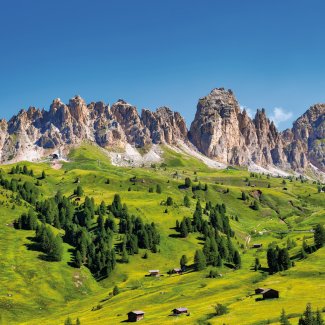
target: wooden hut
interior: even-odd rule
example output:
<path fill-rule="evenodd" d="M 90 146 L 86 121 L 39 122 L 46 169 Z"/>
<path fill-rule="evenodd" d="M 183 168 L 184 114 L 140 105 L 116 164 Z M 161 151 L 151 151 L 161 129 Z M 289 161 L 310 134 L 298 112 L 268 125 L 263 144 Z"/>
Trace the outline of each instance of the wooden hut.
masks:
<path fill-rule="evenodd" d="M 268 288 L 261 292 L 262 296 L 263 294 L 263 299 L 270 299 L 279 298 L 279 291 L 278 291 L 274 289 Z"/>
<path fill-rule="evenodd" d="M 160 276 L 160 271 L 158 270 L 149 270 L 149 276 L 156 276 L 156 277 Z"/>
<path fill-rule="evenodd" d="M 128 316 L 128 322 L 136 322 L 142 320 L 144 317 L 144 312 L 139 310 L 135 310 L 137 311 L 131 311 L 127 314 Z"/>
<path fill-rule="evenodd" d="M 186 314 L 188 313 L 188 309 L 184 307 L 178 307 L 180 308 L 176 308 L 172 310 L 173 314 L 176 315 L 182 314 Z"/>
<path fill-rule="evenodd" d="M 263 245 L 264 244 L 258 243 L 254 244 L 253 243 L 253 248 L 261 248 Z"/>
<path fill-rule="evenodd" d="M 172 271 L 173 274 L 182 274 L 183 273 L 181 268 L 174 268 Z"/>

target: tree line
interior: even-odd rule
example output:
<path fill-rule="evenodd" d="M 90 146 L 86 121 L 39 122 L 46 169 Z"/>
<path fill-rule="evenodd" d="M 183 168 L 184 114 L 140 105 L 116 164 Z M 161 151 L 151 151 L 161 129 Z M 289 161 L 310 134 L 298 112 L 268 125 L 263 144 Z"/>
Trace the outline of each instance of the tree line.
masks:
<path fill-rule="evenodd" d="M 194 258 L 194 267 L 197 271 L 204 269 L 207 265 L 222 266 L 224 260 L 225 262 L 232 263 L 237 268 L 241 267 L 241 260 L 239 252 L 233 245 L 231 239 L 234 235 L 234 231 L 231 229 L 228 216 L 226 216 L 226 208 L 225 204 L 216 204 L 214 207 L 211 202 L 207 202 L 205 209 L 203 210 L 199 199 L 198 201 L 192 218 L 184 217 L 180 223 L 176 220 L 176 230 L 180 233 L 180 237 L 185 238 L 187 237 L 189 233 L 198 232 L 202 234 L 204 238 L 204 245 L 202 250 L 196 250 Z M 183 269 L 184 266 L 184 261 L 186 257 L 182 257 L 180 264 Z M 204 213 L 209 216 L 209 221 L 202 218 Z"/>

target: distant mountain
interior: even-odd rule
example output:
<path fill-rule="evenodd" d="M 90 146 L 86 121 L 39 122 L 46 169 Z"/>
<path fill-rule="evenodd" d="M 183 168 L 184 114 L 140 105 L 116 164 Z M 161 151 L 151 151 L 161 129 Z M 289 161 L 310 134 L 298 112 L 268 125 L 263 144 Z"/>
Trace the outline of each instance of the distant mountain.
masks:
<path fill-rule="evenodd" d="M 255 117 L 251 119 L 245 110 L 241 111 L 238 103 L 231 90 L 220 88 L 212 90 L 209 95 L 199 100 L 196 115 L 190 129 L 189 138 L 198 149 L 207 156 L 228 164 L 239 165 L 247 165 L 252 162 L 258 165 L 265 167 L 272 165 L 285 169 L 304 171 L 310 163 L 324 172 L 325 168 L 325 104 L 318 104 L 311 107 L 293 124 L 293 128 L 280 133 L 276 128 L 273 122 L 268 119 L 264 109 L 257 110 Z"/>
<path fill-rule="evenodd" d="M 292 128 L 279 133 L 273 122 L 267 118 L 264 109 L 258 110 L 252 120 L 244 109 L 242 112 L 232 91 L 221 88 L 216 88 L 198 102 L 196 114 L 189 131 L 182 116 L 166 107 L 161 107 L 154 112 L 144 109 L 140 115 L 135 107 L 121 99 L 111 106 L 101 102 L 86 104 L 82 97 L 76 96 L 65 105 L 59 98 L 54 100 L 48 111 L 30 107 L 27 111 L 22 110 L 8 121 L 0 120 L 0 162 L 4 163 L 25 160 L 36 160 L 57 152 L 68 152 L 70 145 L 78 145 L 83 141 L 88 140 L 112 151 L 120 151 L 130 145 L 141 148 L 156 144 L 165 144 L 176 146 L 181 142 L 193 147 L 211 159 L 230 165 L 256 165 L 265 168 L 272 166 L 286 170 L 303 172 L 311 165 L 325 173 L 325 104 L 318 104 L 311 107 L 299 118 L 294 123 Z"/>

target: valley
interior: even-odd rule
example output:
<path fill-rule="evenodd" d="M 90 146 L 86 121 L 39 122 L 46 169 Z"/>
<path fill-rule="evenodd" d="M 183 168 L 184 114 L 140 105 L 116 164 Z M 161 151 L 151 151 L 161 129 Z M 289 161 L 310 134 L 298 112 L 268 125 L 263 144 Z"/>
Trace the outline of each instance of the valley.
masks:
<path fill-rule="evenodd" d="M 77 199 L 72 196 L 78 185 L 82 187 L 83 193 L 78 204 L 82 204 L 86 196 L 93 198 L 96 208 L 104 201 L 106 206 L 112 205 L 115 194 L 119 194 L 129 213 L 141 218 L 145 224 L 154 222 L 160 238 L 156 254 L 149 249 L 139 249 L 138 254 L 128 255 L 128 263 L 120 263 L 121 255 L 117 245 L 123 243 L 123 234 L 114 233 L 112 241 L 115 247 L 117 264 L 108 276 L 97 281 L 85 263 L 79 268 L 74 265 L 74 247 L 64 242 L 62 261 L 49 261 L 33 246 L 35 231 L 14 229 L 13 222 L 24 212 L 36 206 L 21 199 L 11 190 L 0 187 L 1 218 L 0 235 L 0 324 L 63 324 L 69 316 L 73 322 L 78 318 L 82 324 L 118 324 L 127 320 L 127 313 L 132 310 L 141 310 L 145 311 L 144 324 L 278 324 L 282 308 L 286 311 L 290 321 L 295 324 L 308 303 L 322 311 L 324 307 L 325 248 L 312 251 L 302 258 L 301 253 L 303 242 L 310 248 L 314 245 L 313 227 L 324 222 L 325 210 L 325 193 L 318 190 L 319 184 L 311 179 L 295 176 L 283 178 L 250 172 L 245 168 L 233 167 L 218 170 L 208 167 L 195 157 L 161 146 L 163 161 L 146 167 L 113 167 L 109 158 L 98 146 L 85 142 L 71 151 L 67 161 L 60 161 L 60 168 L 53 168 L 50 163 L 19 162 L 19 167 L 26 165 L 28 170 L 33 170 L 33 176 L 21 174 L 10 174 L 13 165 L 1 165 L 3 179 L 16 179 L 18 183 L 31 182 L 38 188 L 40 201 L 53 197 L 60 191 L 73 202 Z M 242 259 L 240 268 L 236 268 L 232 262 L 223 261 L 221 266 L 208 265 L 201 270 L 195 272 L 194 259 L 195 251 L 203 249 L 205 241 L 200 232 L 191 230 L 184 239 L 175 228 L 176 221 L 181 222 L 185 216 L 192 219 L 198 199 L 203 207 L 202 219 L 208 221 L 211 211 L 205 209 L 207 203 L 224 205 L 230 226 L 234 233 L 230 240 Z M 294 266 L 271 275 L 268 271 L 267 254 L 268 246 L 272 243 L 282 248 L 288 247 L 289 256 Z M 259 287 L 277 289 L 280 293 L 279 299 L 259 300 L 260 296 L 253 293 Z M 185 254 L 188 261 L 183 274 L 168 274 L 169 270 L 180 267 L 180 259 Z M 180 307 L 188 307 L 189 315 L 171 316 L 171 310 Z M 225 314 L 217 317 L 215 307 L 218 303 L 226 306 L 229 311 Z M 120 221 L 107 209 L 104 214 L 104 219 L 113 218 L 118 226 Z M 160 270 L 161 277 L 147 277 L 149 270 Z M 64 237 L 64 230 L 50 225 L 51 231 Z M 185 178 L 191 179 L 191 186 L 183 188 Z M 97 226 L 97 212 L 89 229 Z M 262 266 L 255 271 L 256 257 Z M 174 202 L 167 207 L 166 201 L 169 196 Z M 209 277 L 210 271 L 223 276 Z M 184 196 L 189 197 L 189 204 L 185 205 Z M 119 293 L 114 295 L 113 290 L 117 285 Z M 258 248 L 251 248 L 255 244 L 263 244 Z M 162 192 L 155 191 L 158 184 Z M 43 170 L 46 176 L 42 178 Z"/>

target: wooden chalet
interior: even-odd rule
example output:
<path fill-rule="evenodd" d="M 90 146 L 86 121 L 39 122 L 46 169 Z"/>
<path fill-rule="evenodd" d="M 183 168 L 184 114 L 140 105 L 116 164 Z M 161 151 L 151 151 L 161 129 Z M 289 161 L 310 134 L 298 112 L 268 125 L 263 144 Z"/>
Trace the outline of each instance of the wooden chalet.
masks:
<path fill-rule="evenodd" d="M 266 299 L 270 299 L 279 298 L 279 291 L 278 291 L 274 289 L 268 288 L 261 292 L 261 293 L 263 296 L 264 301 Z"/>
<path fill-rule="evenodd" d="M 264 244 L 258 243 L 257 244 L 253 244 L 253 248 L 261 248 L 263 245 Z"/>
<path fill-rule="evenodd" d="M 172 271 L 173 274 L 182 274 L 183 272 L 181 268 L 174 268 Z"/>
<path fill-rule="evenodd" d="M 159 277 L 160 275 L 160 271 L 158 270 L 149 270 L 149 276 L 154 276 Z"/>
<path fill-rule="evenodd" d="M 186 314 L 188 313 L 188 309 L 184 307 L 178 307 L 180 308 L 176 308 L 172 310 L 173 314 L 176 315 L 182 314 Z"/>
<path fill-rule="evenodd" d="M 136 322 L 142 320 L 144 317 L 144 312 L 139 310 L 135 310 L 137 311 L 131 311 L 127 314 L 128 316 L 128 322 Z"/>

